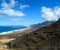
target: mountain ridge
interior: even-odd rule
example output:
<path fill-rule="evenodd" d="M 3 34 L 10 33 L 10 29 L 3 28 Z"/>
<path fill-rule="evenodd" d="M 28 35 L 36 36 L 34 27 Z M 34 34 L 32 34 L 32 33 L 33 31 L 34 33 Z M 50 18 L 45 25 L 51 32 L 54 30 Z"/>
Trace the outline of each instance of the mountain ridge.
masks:
<path fill-rule="evenodd" d="M 19 49 L 17 50 L 53 50 L 51 49 L 56 50 L 58 50 L 60 47 L 60 20 L 57 21 L 51 24 L 46 26 L 34 31 L 29 33 L 30 34 L 26 34 L 21 37 L 16 38 L 15 40 L 8 43 L 7 44 L 8 47 L 11 48 L 15 49 L 15 50 Z"/>

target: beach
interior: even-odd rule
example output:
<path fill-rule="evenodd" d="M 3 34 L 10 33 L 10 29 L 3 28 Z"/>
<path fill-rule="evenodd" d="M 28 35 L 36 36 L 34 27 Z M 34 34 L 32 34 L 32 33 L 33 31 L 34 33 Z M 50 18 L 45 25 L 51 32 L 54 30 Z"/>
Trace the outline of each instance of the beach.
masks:
<path fill-rule="evenodd" d="M 31 29 L 29 28 L 23 28 L 25 29 L 21 29 L 10 31 L 0 33 L 0 35 L 3 34 L 10 34 L 14 32 L 19 32 L 17 31 L 21 32 L 24 31 L 28 29 Z"/>

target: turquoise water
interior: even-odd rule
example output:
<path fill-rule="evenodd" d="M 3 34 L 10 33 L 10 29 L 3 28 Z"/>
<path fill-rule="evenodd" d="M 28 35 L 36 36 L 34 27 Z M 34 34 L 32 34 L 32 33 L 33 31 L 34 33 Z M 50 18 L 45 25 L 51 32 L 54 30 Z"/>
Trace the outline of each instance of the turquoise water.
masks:
<path fill-rule="evenodd" d="M 0 26 L 0 33 L 5 32 L 16 30 L 21 29 L 28 28 L 24 26 Z"/>

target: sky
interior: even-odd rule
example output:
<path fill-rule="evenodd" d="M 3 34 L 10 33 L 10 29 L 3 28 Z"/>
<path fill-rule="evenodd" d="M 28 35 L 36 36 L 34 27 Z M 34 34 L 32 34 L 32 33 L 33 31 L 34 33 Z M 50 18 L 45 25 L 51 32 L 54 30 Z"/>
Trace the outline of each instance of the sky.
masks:
<path fill-rule="evenodd" d="M 57 21 L 60 17 L 60 0 L 0 0 L 0 25 L 3 26 L 1 25 L 5 26 L 16 25 L 24 25 L 28 26 L 33 24 L 40 23 L 46 21 Z"/>

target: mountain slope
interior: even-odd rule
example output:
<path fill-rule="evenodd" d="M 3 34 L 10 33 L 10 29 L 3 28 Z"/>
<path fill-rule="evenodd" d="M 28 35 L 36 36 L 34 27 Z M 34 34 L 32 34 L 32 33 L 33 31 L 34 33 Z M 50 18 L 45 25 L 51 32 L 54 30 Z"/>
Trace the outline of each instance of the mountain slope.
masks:
<path fill-rule="evenodd" d="M 30 25 L 31 28 L 37 28 L 35 29 L 40 28 L 41 28 L 49 24 L 53 23 L 53 21 L 46 21 L 41 23 Z"/>
<path fill-rule="evenodd" d="M 29 25 L 31 26 L 27 29 L 23 31 L 13 31 L 12 33 L 6 34 L 0 34 L 0 39 L 3 38 L 10 38 L 8 39 L 13 38 L 15 38 L 28 33 L 36 30 L 43 27 L 52 23 L 54 22 L 52 21 L 48 22 L 50 21 L 46 21 L 44 22 L 32 25 Z M 26 26 L 0 26 L 0 31 L 2 32 L 3 31 L 7 31 L 9 29 L 10 30 L 11 29 L 15 29 L 26 28 Z"/>
<path fill-rule="evenodd" d="M 60 20 L 58 21 L 44 27 L 37 30 L 29 33 L 30 34 L 26 34 L 22 36 L 15 39 L 15 40 L 8 43 L 7 44 L 7 45 L 9 48 L 13 48 L 15 50 L 59 50 L 60 48 Z"/>

